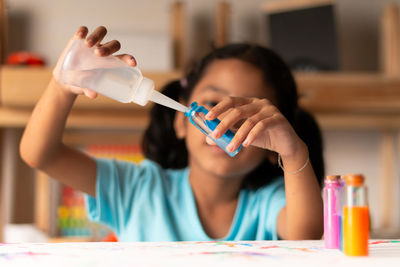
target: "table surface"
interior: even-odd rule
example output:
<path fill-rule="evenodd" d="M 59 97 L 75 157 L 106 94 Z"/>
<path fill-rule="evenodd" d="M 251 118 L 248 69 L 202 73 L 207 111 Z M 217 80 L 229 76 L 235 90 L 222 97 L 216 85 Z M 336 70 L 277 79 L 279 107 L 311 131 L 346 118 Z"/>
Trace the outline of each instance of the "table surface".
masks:
<path fill-rule="evenodd" d="M 331 266 L 379 266 L 400 266 L 400 240 L 370 240 L 370 255 L 366 257 L 347 257 L 337 250 L 324 249 L 323 241 L 268 241 L 210 242 L 169 242 L 99 243 L 32 243 L 0 244 L 0 267 L 17 266 L 55 266 L 59 267 L 66 266 L 70 267 L 89 266 L 228 266 L 297 266 Z"/>

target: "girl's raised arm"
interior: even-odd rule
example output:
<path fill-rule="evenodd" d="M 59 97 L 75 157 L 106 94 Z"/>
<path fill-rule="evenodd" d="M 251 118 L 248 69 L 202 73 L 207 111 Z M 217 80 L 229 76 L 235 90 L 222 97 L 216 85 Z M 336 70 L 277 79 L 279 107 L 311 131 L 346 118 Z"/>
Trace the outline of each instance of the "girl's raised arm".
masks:
<path fill-rule="evenodd" d="M 96 93 L 87 89 L 68 86 L 57 82 L 61 62 L 63 57 L 64 51 L 59 60 L 54 70 L 52 78 L 43 94 L 35 107 L 29 120 L 20 143 L 20 154 L 24 161 L 30 166 L 43 171 L 61 182 L 91 195 L 95 195 L 96 171 L 96 165 L 94 160 L 88 156 L 74 149 L 67 146 L 62 143 L 62 136 L 68 115 L 78 94 L 84 94 L 91 98 L 96 98 Z M 100 45 L 107 32 L 106 28 L 101 26 L 88 36 L 88 31 L 86 27 L 80 27 L 74 36 L 71 40 L 86 38 L 86 45 L 90 47 L 95 45 L 98 46 L 97 52 L 99 56 L 108 56 L 120 49 L 120 45 L 118 41 L 113 41 Z M 133 66 L 137 64 L 132 56 L 126 55 L 121 55 L 120 58 Z"/>

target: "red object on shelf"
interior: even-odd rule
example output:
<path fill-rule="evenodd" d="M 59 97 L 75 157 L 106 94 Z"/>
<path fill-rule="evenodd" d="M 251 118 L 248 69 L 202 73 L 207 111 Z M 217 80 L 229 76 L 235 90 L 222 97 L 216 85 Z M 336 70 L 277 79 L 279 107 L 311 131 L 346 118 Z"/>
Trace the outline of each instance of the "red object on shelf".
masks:
<path fill-rule="evenodd" d="M 19 52 L 14 52 L 12 53 L 7 57 L 6 64 L 13 65 L 25 65 L 38 66 L 42 66 L 46 63 L 45 62 L 43 58 L 37 54 L 31 52 L 23 51 L 17 51 Z"/>

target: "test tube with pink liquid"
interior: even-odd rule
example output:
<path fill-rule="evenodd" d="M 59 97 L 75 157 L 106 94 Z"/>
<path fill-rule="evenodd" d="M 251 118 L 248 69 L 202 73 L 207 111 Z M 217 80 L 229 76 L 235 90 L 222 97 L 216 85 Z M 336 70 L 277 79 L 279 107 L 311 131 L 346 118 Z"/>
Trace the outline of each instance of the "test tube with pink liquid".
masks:
<path fill-rule="evenodd" d="M 341 199 L 342 201 L 341 193 L 343 185 L 342 178 L 338 175 L 330 175 L 325 178 L 325 185 L 323 191 L 324 213 L 324 238 L 325 248 L 334 249 L 340 249 L 341 245 L 341 232 L 342 210 Z"/>

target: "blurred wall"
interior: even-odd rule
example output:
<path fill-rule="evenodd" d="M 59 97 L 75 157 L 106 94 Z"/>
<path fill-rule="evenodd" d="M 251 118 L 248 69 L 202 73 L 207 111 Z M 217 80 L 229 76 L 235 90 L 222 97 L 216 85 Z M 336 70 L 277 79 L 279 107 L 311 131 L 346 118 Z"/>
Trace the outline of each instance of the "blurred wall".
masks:
<path fill-rule="evenodd" d="M 11 25 L 9 50 L 13 51 L 23 49 L 31 50 L 40 53 L 46 57 L 50 65 L 54 65 L 59 54 L 68 38 L 72 35 L 79 25 L 87 25 L 91 29 L 98 25 L 104 25 L 108 27 L 111 37 L 147 32 L 164 34 L 169 32 L 169 12 L 172 0 L 149 0 L 145 1 L 137 0 L 87 0 L 83 1 L 77 0 L 60 1 L 46 0 L 8 0 L 8 11 Z M 341 66 L 345 70 L 369 70 L 373 71 L 378 69 L 378 45 L 380 17 L 385 3 L 394 2 L 400 4 L 400 0 L 337 0 L 337 24 Z M 184 0 L 187 7 L 187 33 L 189 37 L 187 47 L 190 58 L 197 58 L 208 50 L 212 41 L 214 29 L 214 16 L 218 0 Z M 259 6 L 266 0 L 230 0 L 232 8 L 232 21 L 230 29 L 230 40 L 237 41 L 267 42 L 266 25 L 266 19 Z M 135 53 L 127 47 L 123 51 Z"/>

